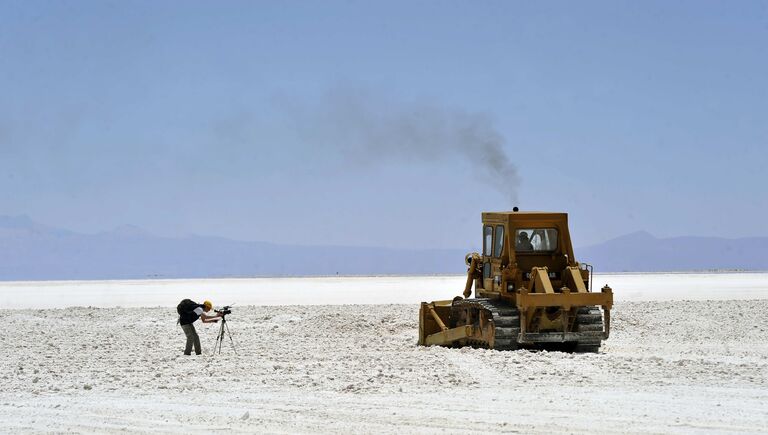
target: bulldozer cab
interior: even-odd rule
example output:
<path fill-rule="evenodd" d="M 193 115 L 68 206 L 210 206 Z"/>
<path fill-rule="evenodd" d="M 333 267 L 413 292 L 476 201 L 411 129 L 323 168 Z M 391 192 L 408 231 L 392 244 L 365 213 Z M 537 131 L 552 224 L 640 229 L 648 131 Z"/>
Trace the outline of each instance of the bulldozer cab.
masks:
<path fill-rule="evenodd" d="M 532 267 L 547 267 L 549 279 L 556 281 L 561 281 L 560 272 L 568 266 L 577 266 L 573 253 L 568 226 L 566 213 L 525 212 L 489 212 L 482 214 L 483 229 L 482 270 L 481 278 L 476 280 L 475 285 L 477 293 L 490 293 L 497 294 L 507 292 L 522 287 L 527 287 L 531 277 Z"/>

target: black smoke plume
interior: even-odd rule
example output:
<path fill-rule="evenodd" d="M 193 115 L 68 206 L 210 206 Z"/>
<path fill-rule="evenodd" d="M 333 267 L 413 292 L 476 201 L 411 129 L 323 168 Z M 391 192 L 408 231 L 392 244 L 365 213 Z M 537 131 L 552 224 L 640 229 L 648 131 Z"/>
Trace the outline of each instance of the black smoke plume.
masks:
<path fill-rule="evenodd" d="M 432 162 L 438 162 L 447 158 L 464 158 L 470 163 L 476 177 L 501 193 L 510 201 L 510 206 L 518 204 L 517 190 L 520 183 L 518 172 L 505 150 L 506 140 L 488 115 L 419 103 L 396 102 L 383 98 L 377 98 L 363 92 L 336 91 L 327 95 L 316 108 L 304 114 L 299 122 L 301 129 L 308 133 L 307 140 L 319 141 L 338 150 L 347 159 L 357 164 L 374 164 L 385 161 L 417 160 Z"/>

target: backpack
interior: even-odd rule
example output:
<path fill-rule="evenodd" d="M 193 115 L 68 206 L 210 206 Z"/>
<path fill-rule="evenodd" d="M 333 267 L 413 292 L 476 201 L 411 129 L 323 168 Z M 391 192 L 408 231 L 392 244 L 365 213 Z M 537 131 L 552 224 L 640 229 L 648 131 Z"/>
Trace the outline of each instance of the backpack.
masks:
<path fill-rule="evenodd" d="M 179 323 L 183 325 L 186 324 L 190 324 L 197 320 L 199 316 L 193 311 L 201 305 L 189 299 L 183 299 L 177 306 L 177 311 L 179 315 Z"/>

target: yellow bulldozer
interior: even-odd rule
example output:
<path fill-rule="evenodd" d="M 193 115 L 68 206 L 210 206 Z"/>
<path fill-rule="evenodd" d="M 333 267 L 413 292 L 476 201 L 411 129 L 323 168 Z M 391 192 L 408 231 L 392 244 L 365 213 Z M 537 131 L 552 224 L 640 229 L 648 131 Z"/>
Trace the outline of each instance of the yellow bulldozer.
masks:
<path fill-rule="evenodd" d="M 516 208 L 511 212 L 482 212 L 483 234 L 482 254 L 470 253 L 465 258 L 468 269 L 464 294 L 451 300 L 422 302 L 420 309 L 419 344 L 456 347 L 469 346 L 501 350 L 514 350 L 520 348 L 537 348 L 581 352 L 598 352 L 602 341 L 608 338 L 610 330 L 610 312 L 613 301 L 612 289 L 606 285 L 598 292 L 592 292 L 593 270 L 591 265 L 577 262 L 573 253 L 566 213 L 521 212 Z M 475 296 L 471 299 L 473 283 Z"/>

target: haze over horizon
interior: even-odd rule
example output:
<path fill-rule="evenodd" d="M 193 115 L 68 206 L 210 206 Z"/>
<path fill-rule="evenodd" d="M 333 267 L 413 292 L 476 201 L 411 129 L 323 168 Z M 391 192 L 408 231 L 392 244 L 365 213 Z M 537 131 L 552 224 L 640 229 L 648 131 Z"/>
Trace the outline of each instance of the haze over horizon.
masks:
<path fill-rule="evenodd" d="M 68 233 L 86 236 L 94 236 L 108 234 L 115 234 L 133 236 L 144 236 L 161 239 L 180 239 L 192 237 L 198 237 L 227 240 L 235 242 L 251 242 L 290 246 L 325 247 L 383 248 L 389 248 L 384 245 L 357 245 L 353 244 L 343 245 L 330 243 L 324 244 L 315 244 L 311 243 L 299 244 L 280 243 L 270 240 L 238 239 L 229 237 L 219 234 L 204 233 L 168 234 L 159 233 L 150 231 L 140 226 L 129 223 L 123 223 L 110 228 L 96 231 L 86 232 L 72 229 L 45 222 L 40 221 L 28 215 L 18 215 L 12 216 L 0 215 L 0 230 L 12 228 L 23 229 L 48 230 L 54 233 Z M 587 248 L 621 239 L 635 237 L 646 237 L 661 240 L 669 240 L 677 238 L 705 238 L 709 237 L 692 234 L 660 237 L 643 229 L 636 230 L 587 245 L 574 245 L 575 249 Z M 450 246 L 438 249 L 477 251 L 481 249 L 482 239 L 479 237 L 468 246 Z M 736 240 L 744 238 L 729 238 L 717 237 L 717 239 L 728 240 Z M 763 237 L 750 237 L 746 239 L 758 239 Z M 419 248 L 405 248 L 399 249 L 419 249 Z M 431 247 L 423 247 L 420 249 L 428 249 Z M 480 223 L 477 228 L 482 228 Z"/>
<path fill-rule="evenodd" d="M 768 212 L 764 167 L 768 161 L 768 4 L 761 2 L 549 3 L 490 2 L 481 4 L 389 2 L 380 4 L 233 2 L 223 4 L 130 2 L 0 2 L 0 211 L 0 215 L 28 215 L 40 223 L 92 234 L 130 223 L 158 235 L 200 234 L 284 244 L 371 246 L 403 248 L 465 248 L 480 243 L 480 212 L 513 208 L 569 212 L 574 246 L 588 246 L 642 229 L 660 238 L 691 235 L 730 238 L 768 235 L 764 217 Z"/>
<path fill-rule="evenodd" d="M 139 227 L 127 225 L 94 234 L 85 234 L 40 224 L 25 216 L 8 217 L 0 215 L 0 281 L 166 279 L 321 276 L 440 275 L 456 275 L 466 271 L 465 256 L 468 252 L 481 250 L 479 241 L 461 248 L 436 249 L 429 247 L 418 249 L 399 249 L 371 246 L 362 246 L 278 244 L 261 241 L 246 241 L 207 235 L 192 235 L 184 237 L 166 237 L 148 232 Z M 590 246 L 575 246 L 576 260 L 594 265 L 597 272 L 768 271 L 768 237 L 729 239 L 709 237 L 692 237 L 658 238 L 642 230 Z"/>

